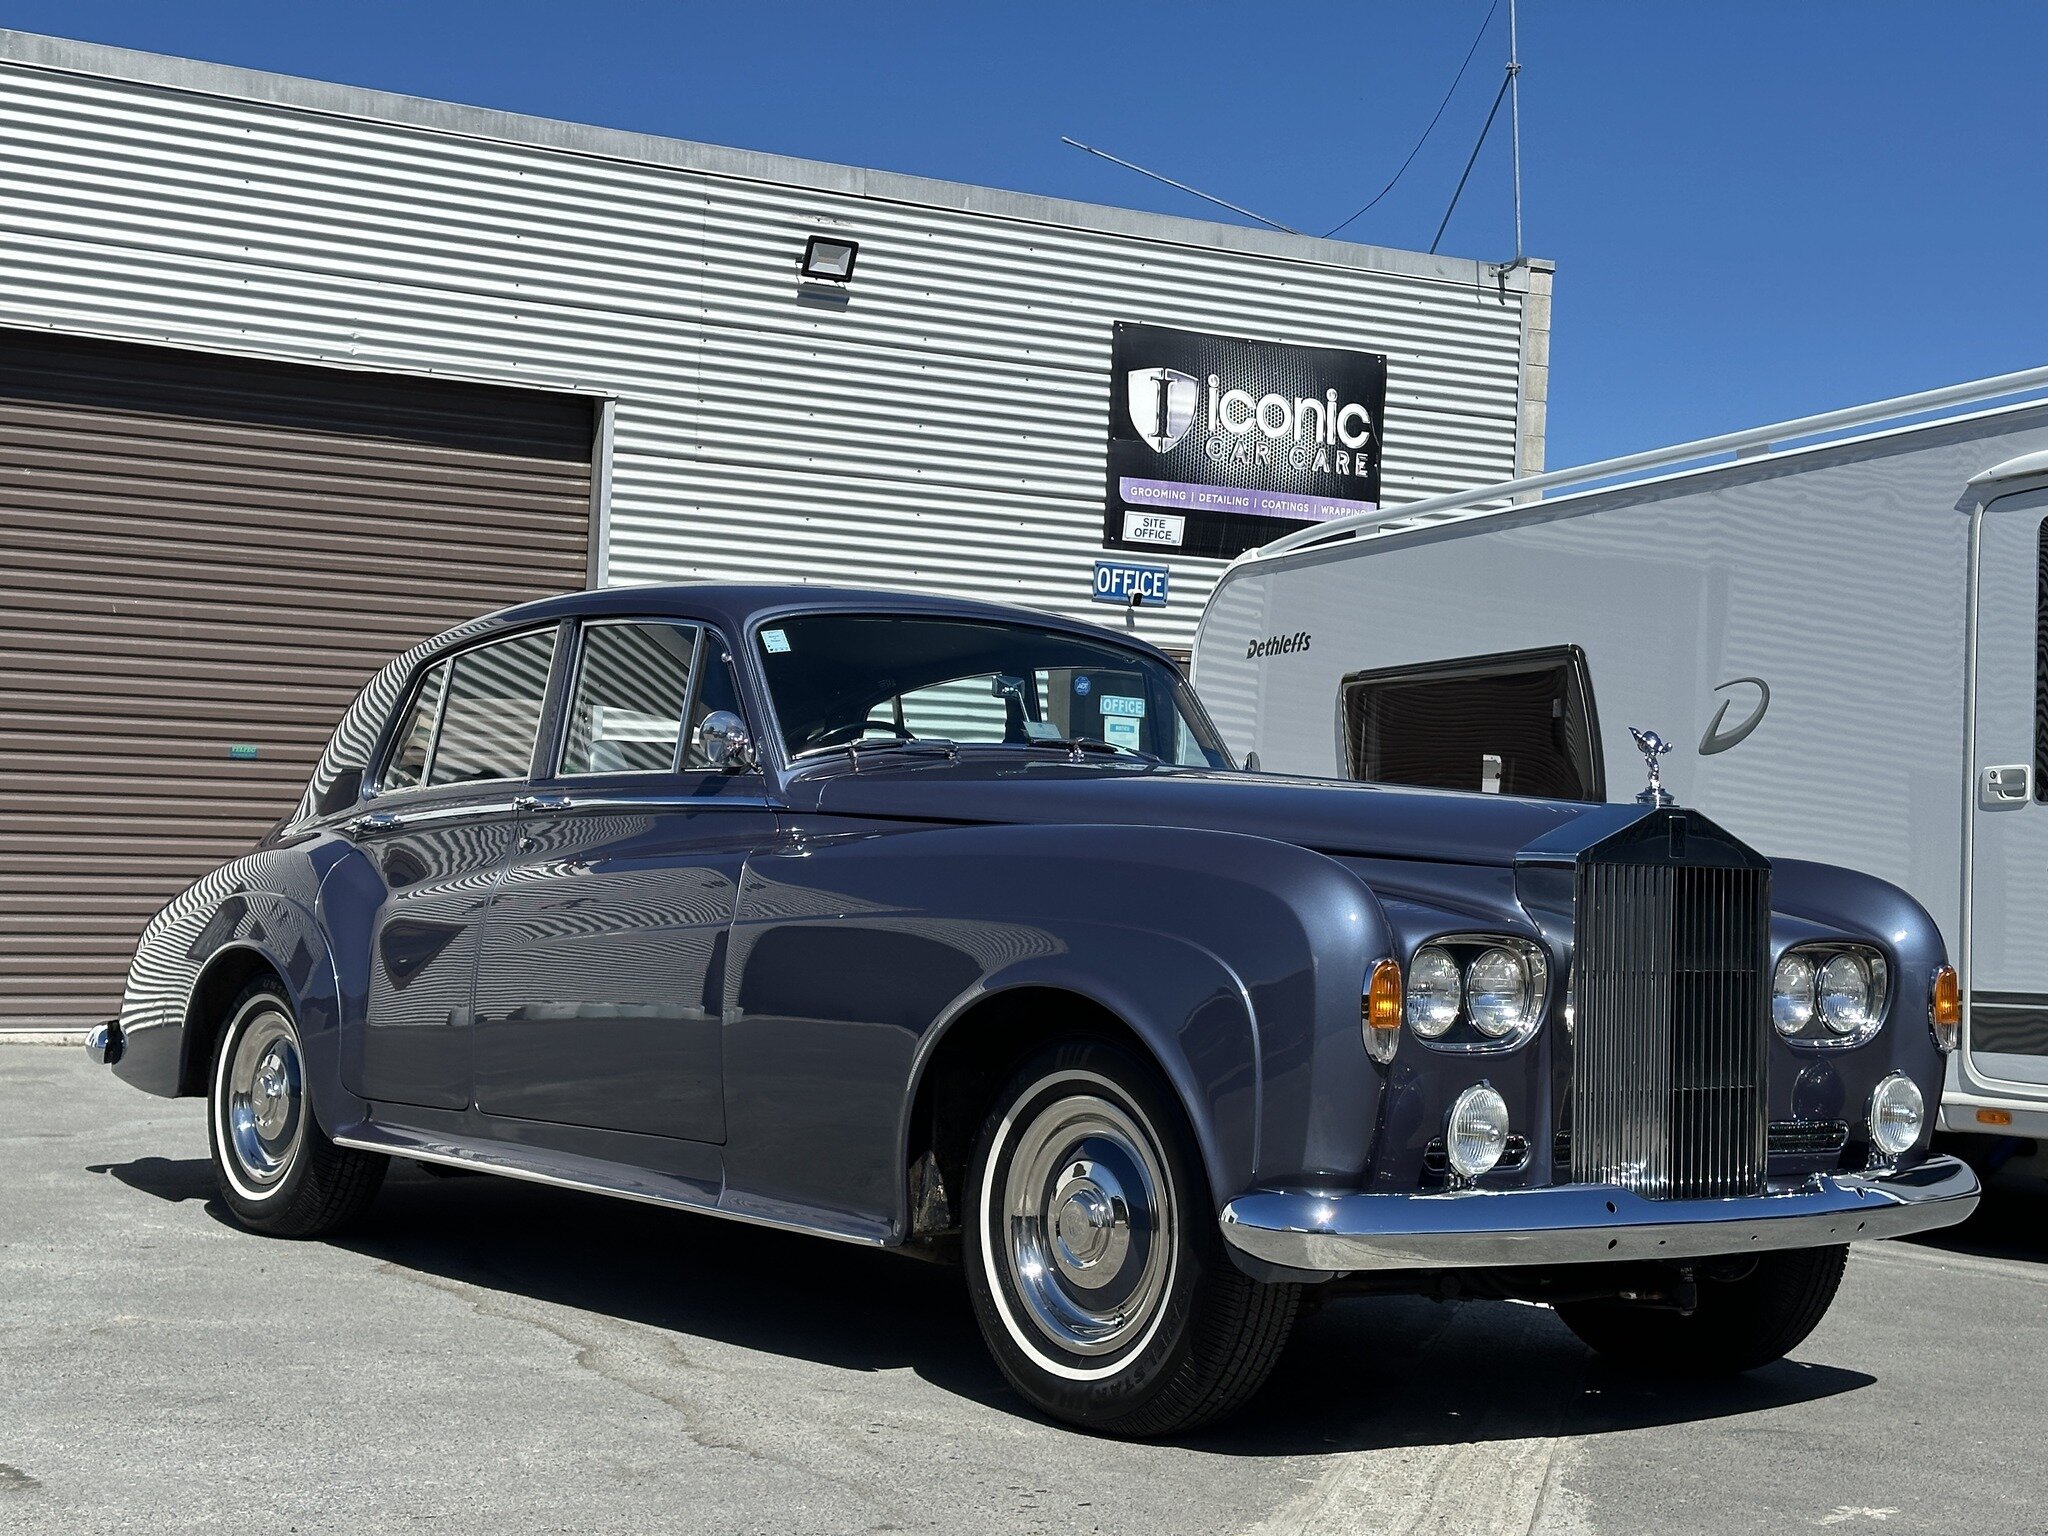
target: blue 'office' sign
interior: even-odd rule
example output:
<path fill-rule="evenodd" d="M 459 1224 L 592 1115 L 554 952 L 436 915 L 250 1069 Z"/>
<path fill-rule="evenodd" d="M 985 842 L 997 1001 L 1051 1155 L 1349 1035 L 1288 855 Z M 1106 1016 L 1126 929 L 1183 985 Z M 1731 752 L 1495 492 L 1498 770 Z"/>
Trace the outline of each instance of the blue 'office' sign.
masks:
<path fill-rule="evenodd" d="M 1094 565 L 1092 597 L 1095 601 L 1130 606 L 1163 606 L 1167 603 L 1170 571 L 1164 566 L 1098 560 Z"/>

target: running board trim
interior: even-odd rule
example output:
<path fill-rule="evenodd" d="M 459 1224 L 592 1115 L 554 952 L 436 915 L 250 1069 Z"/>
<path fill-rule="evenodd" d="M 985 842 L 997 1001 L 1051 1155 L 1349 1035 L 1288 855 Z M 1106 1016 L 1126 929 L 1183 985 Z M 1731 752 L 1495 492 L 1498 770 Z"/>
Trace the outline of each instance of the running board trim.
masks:
<path fill-rule="evenodd" d="M 573 1191 L 608 1196 L 731 1220 L 749 1225 L 827 1238 L 867 1247 L 894 1247 L 890 1234 L 878 1224 L 842 1217 L 836 1226 L 794 1210 L 744 1209 L 723 1203 L 733 1192 L 713 1200 L 687 1181 L 586 1158 L 562 1159 L 551 1165 L 510 1159 L 501 1145 L 408 1131 L 363 1121 L 330 1138 L 337 1146 L 497 1175 Z"/>

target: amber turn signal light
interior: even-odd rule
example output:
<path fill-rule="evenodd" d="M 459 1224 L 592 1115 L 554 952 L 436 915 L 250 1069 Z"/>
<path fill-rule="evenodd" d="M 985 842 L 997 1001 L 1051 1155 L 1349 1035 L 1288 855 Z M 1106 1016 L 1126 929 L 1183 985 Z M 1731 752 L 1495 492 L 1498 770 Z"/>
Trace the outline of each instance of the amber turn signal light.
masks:
<path fill-rule="evenodd" d="M 1976 1121 L 1980 1124 L 1997 1127 L 2009 1127 L 2012 1122 L 2012 1114 L 2007 1110 L 1979 1108 L 1975 1113 Z"/>
<path fill-rule="evenodd" d="M 1961 1008 L 1959 978 L 1954 966 L 1943 966 L 1934 973 L 1930 1003 L 1930 1021 L 1936 1043 L 1943 1052 L 1951 1052 L 1956 1049 L 1959 1039 Z"/>
<path fill-rule="evenodd" d="M 1366 1048 L 1373 1059 L 1383 1064 L 1391 1061 L 1398 1047 L 1403 1016 L 1403 981 L 1401 967 L 1394 959 L 1382 959 L 1374 965 L 1362 1002 L 1361 1011 Z"/>

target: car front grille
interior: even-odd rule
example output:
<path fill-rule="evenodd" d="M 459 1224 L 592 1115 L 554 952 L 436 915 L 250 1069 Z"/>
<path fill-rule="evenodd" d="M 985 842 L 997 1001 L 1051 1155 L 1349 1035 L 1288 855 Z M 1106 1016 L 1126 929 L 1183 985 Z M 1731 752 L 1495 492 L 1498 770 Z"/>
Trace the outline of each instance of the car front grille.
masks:
<path fill-rule="evenodd" d="M 1683 861 L 1684 821 L 1648 860 L 1639 843 L 1621 860 L 1605 861 L 1596 848 L 1580 862 L 1577 875 L 1570 1167 L 1574 1181 L 1622 1185 L 1650 1198 L 1711 1198 L 1755 1193 L 1762 1188 L 1766 1155 L 1765 1054 L 1768 1025 L 1768 867 L 1710 867 Z"/>

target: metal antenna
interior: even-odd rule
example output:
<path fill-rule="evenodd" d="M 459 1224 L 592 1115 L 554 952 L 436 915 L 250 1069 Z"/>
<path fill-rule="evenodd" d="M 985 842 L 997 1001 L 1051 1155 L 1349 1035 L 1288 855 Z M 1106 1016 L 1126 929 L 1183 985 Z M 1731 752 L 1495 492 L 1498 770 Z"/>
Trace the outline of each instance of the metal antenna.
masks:
<path fill-rule="evenodd" d="M 1168 185 L 1212 204 L 1227 209 L 1282 232 L 1299 236 L 1302 232 L 1235 204 L 1214 196 L 1174 179 L 1062 134 L 1061 142 Z"/>
<path fill-rule="evenodd" d="M 1436 252 L 1490 132 L 1503 99 L 1512 95 L 1511 119 L 1515 127 L 1514 158 L 1514 194 L 1516 233 L 1516 266 L 1522 262 L 1519 134 L 1518 129 L 1519 115 L 1517 27 L 1514 0 L 1510 0 L 1510 54 L 1503 80 L 1455 189 L 1449 205 L 1429 248 L 1431 255 Z"/>
<path fill-rule="evenodd" d="M 1519 78 L 1518 33 L 1516 0 L 1509 0 L 1510 55 L 1507 68 L 1511 85 L 1510 94 L 1515 242 L 1515 261 L 1518 265 L 1525 259 L 1522 221 L 1522 174 L 1519 111 Z"/>

